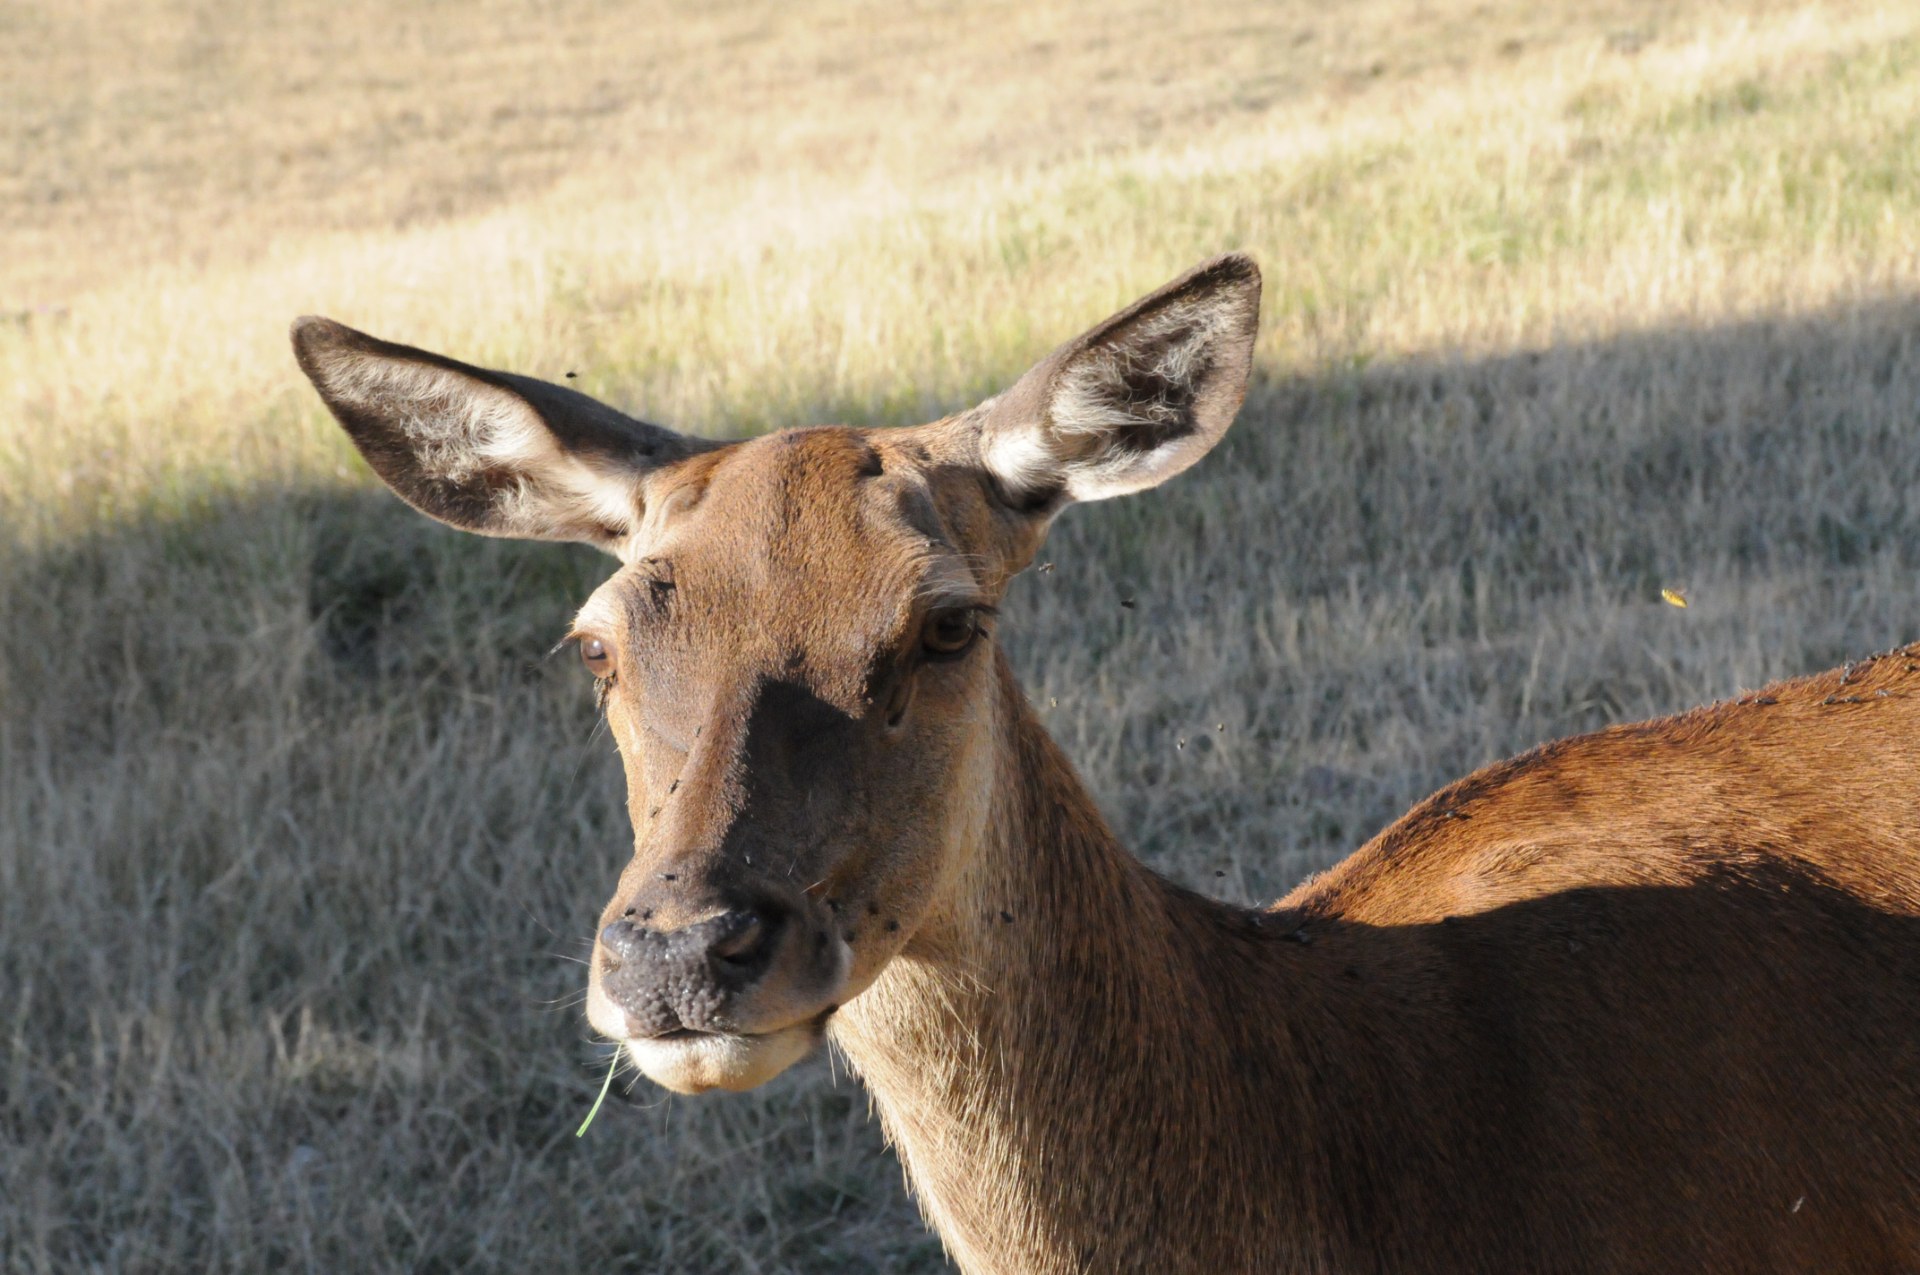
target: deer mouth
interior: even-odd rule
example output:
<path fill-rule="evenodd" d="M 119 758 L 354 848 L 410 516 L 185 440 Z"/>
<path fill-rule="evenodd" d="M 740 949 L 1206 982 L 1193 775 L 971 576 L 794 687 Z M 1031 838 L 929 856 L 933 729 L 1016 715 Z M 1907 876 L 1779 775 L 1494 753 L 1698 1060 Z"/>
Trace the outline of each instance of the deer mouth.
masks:
<path fill-rule="evenodd" d="M 683 1027 L 650 1038 L 656 1041 L 671 1042 L 697 1039 L 706 1036 L 716 1034 Z"/>
<path fill-rule="evenodd" d="M 698 1094 L 713 1090 L 744 1091 L 765 1083 L 812 1052 L 824 1034 L 818 1019 L 766 1033 L 754 1034 L 724 1034 L 683 1029 L 658 1037 L 630 1037 L 621 1042 L 630 1060 L 652 1081 L 681 1094 Z"/>

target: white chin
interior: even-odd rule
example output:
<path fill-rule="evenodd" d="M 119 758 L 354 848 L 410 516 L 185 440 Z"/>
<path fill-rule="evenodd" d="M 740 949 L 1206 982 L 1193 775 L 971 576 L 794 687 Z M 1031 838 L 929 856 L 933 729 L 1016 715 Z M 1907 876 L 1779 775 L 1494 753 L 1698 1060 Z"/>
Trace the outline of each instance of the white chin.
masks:
<path fill-rule="evenodd" d="M 630 1058 L 647 1077 L 659 1085 L 683 1094 L 698 1094 L 715 1088 L 741 1092 L 761 1085 L 808 1055 L 819 1037 L 811 1024 L 800 1024 L 764 1035 L 746 1036 L 703 1035 L 673 1040 L 630 1038 L 623 1042 Z"/>

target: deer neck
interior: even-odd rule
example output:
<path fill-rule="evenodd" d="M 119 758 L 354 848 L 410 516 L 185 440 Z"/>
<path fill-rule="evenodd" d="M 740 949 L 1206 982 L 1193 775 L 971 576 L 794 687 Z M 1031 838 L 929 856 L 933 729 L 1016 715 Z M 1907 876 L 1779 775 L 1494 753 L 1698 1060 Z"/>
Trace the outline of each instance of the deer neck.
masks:
<path fill-rule="evenodd" d="M 1155 876 L 1119 845 L 1064 755 L 1041 728 L 1002 660 L 999 681 L 994 789 L 979 846 L 920 937 L 837 1016 L 835 1040 L 869 1087 L 929 1220 L 967 1271 L 1152 1269 L 1157 1250 L 1185 1269 L 1245 1267 L 1253 1255 L 1242 1249 L 1262 1228 L 1243 1215 L 1255 1207 L 1268 1224 L 1300 1203 L 1283 1199 L 1240 1200 L 1226 1183 L 1286 1181 L 1271 1162 L 1299 1135 L 1275 992 L 1261 953 L 1274 949 L 1247 912 L 1200 898 Z M 1258 1263 L 1271 1268 L 1277 1257 L 1270 1231 Z"/>

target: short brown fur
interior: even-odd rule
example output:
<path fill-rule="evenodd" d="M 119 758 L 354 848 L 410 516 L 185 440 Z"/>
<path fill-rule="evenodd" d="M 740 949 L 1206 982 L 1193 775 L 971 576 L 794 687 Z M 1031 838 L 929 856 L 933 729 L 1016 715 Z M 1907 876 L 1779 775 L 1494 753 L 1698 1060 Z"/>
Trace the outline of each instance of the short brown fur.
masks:
<path fill-rule="evenodd" d="M 1069 343 L 996 401 L 918 430 L 802 430 L 719 448 L 575 406 L 540 389 L 311 320 L 295 329 L 302 365 L 395 489 L 428 512 L 478 531 L 600 542 L 626 564 L 581 612 L 579 635 L 606 648 L 608 714 L 627 764 L 636 853 L 602 919 L 589 1010 L 651 1076 L 687 1090 L 759 1084 L 828 1034 L 868 1084 L 929 1218 L 967 1271 L 1896 1271 L 1920 1265 L 1920 665 L 1911 649 L 1684 715 L 1553 743 L 1452 785 L 1267 911 L 1237 909 L 1170 885 L 1125 852 L 1030 707 L 991 636 L 991 612 L 1063 504 L 1149 487 L 1194 462 L 1232 420 L 1247 379 L 1259 277 L 1245 258 L 1222 258 Z"/>

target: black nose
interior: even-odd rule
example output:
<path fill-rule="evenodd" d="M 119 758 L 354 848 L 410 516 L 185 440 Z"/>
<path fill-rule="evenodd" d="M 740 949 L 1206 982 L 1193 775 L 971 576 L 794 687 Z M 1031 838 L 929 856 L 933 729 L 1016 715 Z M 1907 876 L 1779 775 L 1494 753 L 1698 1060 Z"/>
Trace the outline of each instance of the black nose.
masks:
<path fill-rule="evenodd" d="M 756 982 L 769 968 L 787 922 L 785 913 L 770 907 L 750 907 L 730 911 L 675 930 L 652 930 L 622 918 L 605 927 L 599 937 L 611 962 L 602 975 L 607 992 L 636 1019 L 638 1029 L 660 1034 L 682 1028 L 710 1030 L 731 996 Z"/>

